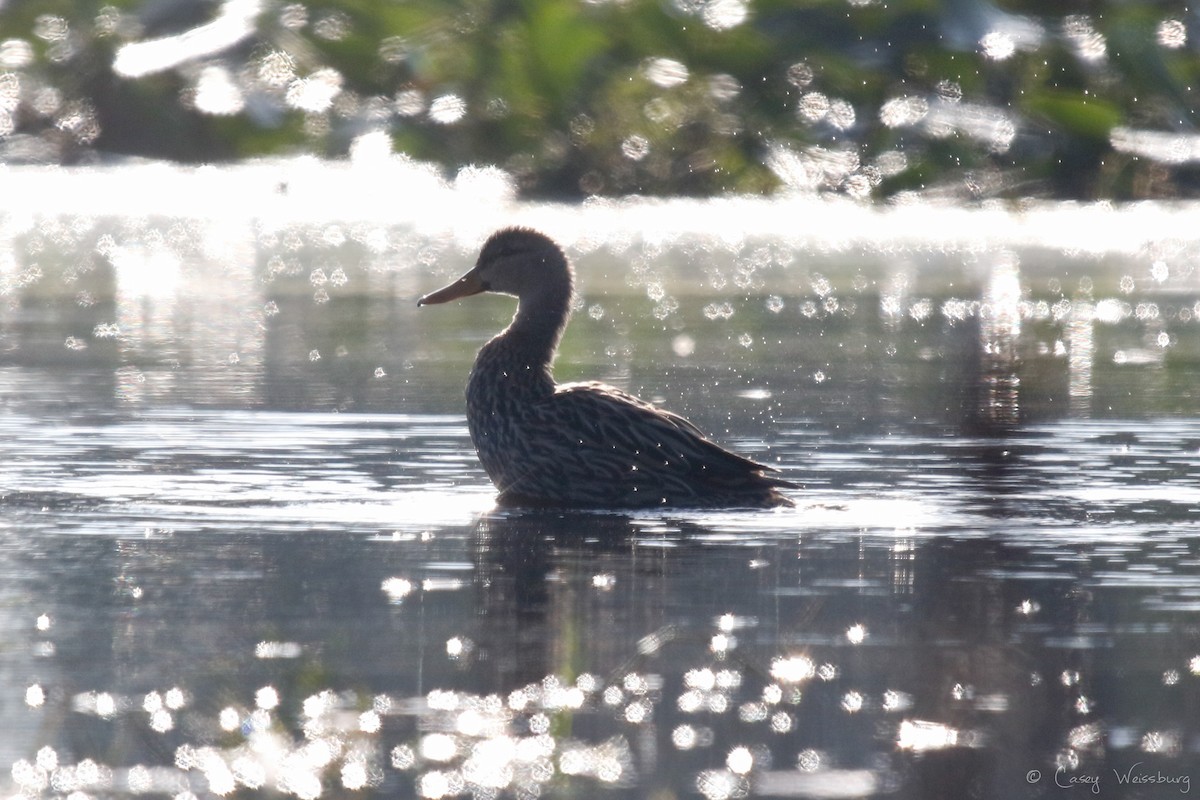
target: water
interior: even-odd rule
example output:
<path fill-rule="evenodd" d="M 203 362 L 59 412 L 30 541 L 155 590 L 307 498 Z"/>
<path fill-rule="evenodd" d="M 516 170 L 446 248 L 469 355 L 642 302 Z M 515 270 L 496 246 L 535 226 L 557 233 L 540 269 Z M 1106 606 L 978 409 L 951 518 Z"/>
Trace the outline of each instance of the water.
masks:
<path fill-rule="evenodd" d="M 524 209 L 570 243 L 580 270 L 581 298 L 558 365 L 559 379 L 604 378 L 683 413 L 728 446 L 772 464 L 801 486 L 791 511 L 549 514 L 498 513 L 465 433 L 461 392 L 475 347 L 506 322 L 512 302 L 491 297 L 417 311 L 414 298 L 465 267 L 490 216 L 462 228 L 213 216 L 7 216 L 0 343 L 0 496 L 0 787 L 20 797 L 226 796 L 233 791 L 300 796 L 653 797 L 1050 797 L 1070 787 L 1116 797 L 1176 797 L 1200 774 L 1200 550 L 1196 242 L 1129 230 L 1131 219 L 1170 219 L 1180 209 L 1063 209 L 1036 224 L 1060 239 L 1043 245 L 1019 219 L 984 209 L 1007 235 L 967 244 L 972 215 L 946 211 L 904 237 L 862 227 L 769 233 L 764 219 L 684 235 L 610 212 Z M 1092 213 L 1119 224 L 1080 231 L 1054 222 Z"/>

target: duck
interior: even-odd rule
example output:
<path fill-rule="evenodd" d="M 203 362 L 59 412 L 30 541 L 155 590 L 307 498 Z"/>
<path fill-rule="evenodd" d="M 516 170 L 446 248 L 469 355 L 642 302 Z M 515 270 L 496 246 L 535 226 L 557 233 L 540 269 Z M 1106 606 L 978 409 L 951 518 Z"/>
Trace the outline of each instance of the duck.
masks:
<path fill-rule="evenodd" d="M 651 404 L 619 388 L 594 381 L 557 384 L 551 368 L 570 316 L 574 291 L 574 270 L 562 248 L 546 235 L 525 227 L 508 227 L 495 232 L 484 243 L 474 267 L 452 283 L 418 299 L 418 306 L 436 305 L 487 292 L 517 297 L 517 309 L 510 325 L 480 348 L 466 384 L 466 409 L 469 434 L 481 464 L 498 491 L 496 502 L 500 508 L 599 509 L 782 507 L 795 505 L 781 490 L 798 486 L 774 474 L 777 470 L 723 448 L 680 415 Z"/>

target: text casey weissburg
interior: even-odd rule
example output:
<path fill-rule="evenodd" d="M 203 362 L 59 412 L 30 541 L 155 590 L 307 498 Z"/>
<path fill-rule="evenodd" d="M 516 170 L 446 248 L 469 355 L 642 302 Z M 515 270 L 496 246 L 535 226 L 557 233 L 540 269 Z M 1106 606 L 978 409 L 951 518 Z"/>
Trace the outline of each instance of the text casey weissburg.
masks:
<path fill-rule="evenodd" d="M 1175 775 L 1164 774 L 1161 770 L 1151 771 L 1138 770 L 1144 762 L 1137 762 L 1123 772 L 1114 769 L 1113 774 L 1118 785 L 1177 785 L 1180 793 L 1185 794 L 1190 793 L 1190 776 L 1185 774 Z M 1089 786 L 1094 794 L 1100 794 L 1100 774 L 1088 774 L 1068 775 L 1065 768 L 1059 767 L 1055 774 L 1055 785 L 1061 788 L 1076 788 L 1082 786 Z"/>

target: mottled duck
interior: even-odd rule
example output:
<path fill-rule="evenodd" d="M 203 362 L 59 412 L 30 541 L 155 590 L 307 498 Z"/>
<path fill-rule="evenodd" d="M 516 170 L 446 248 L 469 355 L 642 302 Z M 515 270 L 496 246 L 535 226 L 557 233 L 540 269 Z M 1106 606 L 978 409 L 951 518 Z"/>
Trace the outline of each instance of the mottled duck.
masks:
<path fill-rule="evenodd" d="M 717 446 L 690 422 L 612 386 L 596 382 L 556 384 L 550 369 L 570 313 L 574 271 L 562 250 L 549 237 L 525 228 L 506 228 L 494 234 L 485 243 L 473 269 L 449 285 L 419 299 L 418 306 L 437 304 L 488 291 L 515 296 L 519 301 L 512 323 L 480 349 L 466 388 L 468 429 L 481 463 L 498 490 L 497 504 L 506 507 L 620 509 L 662 507 L 764 507 L 793 505 L 778 489 L 796 485 L 769 474 L 773 469 Z"/>

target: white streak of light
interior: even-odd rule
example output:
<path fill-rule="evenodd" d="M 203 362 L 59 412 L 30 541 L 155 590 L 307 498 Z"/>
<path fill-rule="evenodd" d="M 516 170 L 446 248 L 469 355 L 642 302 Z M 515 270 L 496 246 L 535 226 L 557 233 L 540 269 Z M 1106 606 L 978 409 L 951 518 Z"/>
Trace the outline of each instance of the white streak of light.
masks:
<path fill-rule="evenodd" d="M 260 0 L 226 0 L 217 17 L 210 22 L 177 35 L 126 44 L 117 51 L 113 65 L 114 72 L 126 78 L 137 78 L 171 69 L 189 61 L 218 53 L 240 42 L 254 32 L 256 19 L 262 9 Z"/>

